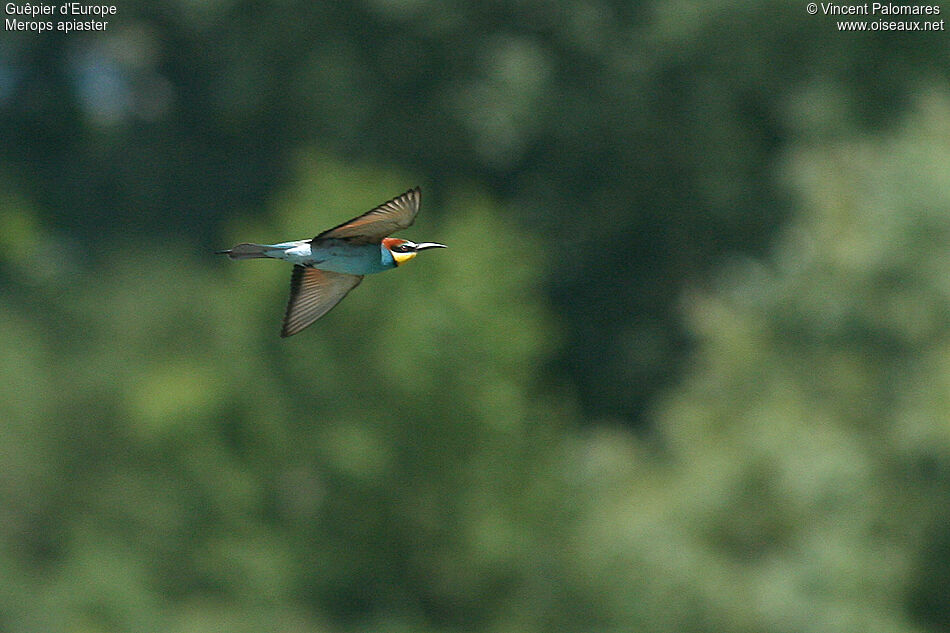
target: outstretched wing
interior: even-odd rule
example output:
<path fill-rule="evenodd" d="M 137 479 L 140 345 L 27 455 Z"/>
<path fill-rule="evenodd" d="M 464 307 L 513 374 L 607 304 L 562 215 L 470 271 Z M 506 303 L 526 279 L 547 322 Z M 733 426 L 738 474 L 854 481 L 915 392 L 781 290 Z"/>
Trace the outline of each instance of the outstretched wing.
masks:
<path fill-rule="evenodd" d="M 291 291 L 282 328 L 281 336 L 286 337 L 296 334 L 310 325 L 329 311 L 341 301 L 349 291 L 356 287 L 362 280 L 362 276 L 327 271 L 295 265 L 291 281 Z"/>
<path fill-rule="evenodd" d="M 347 238 L 360 243 L 369 243 L 378 242 L 392 233 L 410 226 L 418 213 L 421 199 L 421 190 L 417 187 L 397 197 L 380 205 L 372 210 L 318 235 L 313 239 L 332 238 Z"/>

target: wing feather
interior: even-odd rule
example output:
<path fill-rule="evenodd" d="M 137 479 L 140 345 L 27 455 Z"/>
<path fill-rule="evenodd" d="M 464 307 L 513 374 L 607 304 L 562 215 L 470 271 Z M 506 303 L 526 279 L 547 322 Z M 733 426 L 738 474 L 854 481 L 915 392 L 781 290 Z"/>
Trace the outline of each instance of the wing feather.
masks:
<path fill-rule="evenodd" d="M 411 226 L 419 210 L 421 199 L 420 187 L 416 187 L 397 197 L 392 199 L 361 215 L 317 235 L 314 239 L 330 238 L 349 239 L 361 243 L 367 243 L 378 242 L 392 233 Z"/>
<path fill-rule="evenodd" d="M 331 310 L 335 306 L 354 288 L 362 281 L 362 276 L 327 271 L 295 265 L 291 280 L 291 291 L 282 328 L 281 337 L 288 337 L 301 331 Z"/>

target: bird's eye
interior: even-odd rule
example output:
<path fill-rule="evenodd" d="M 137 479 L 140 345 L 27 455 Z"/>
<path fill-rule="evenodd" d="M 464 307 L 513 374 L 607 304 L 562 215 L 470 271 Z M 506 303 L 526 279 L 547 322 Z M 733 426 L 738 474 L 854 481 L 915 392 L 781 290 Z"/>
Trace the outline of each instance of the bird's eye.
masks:
<path fill-rule="evenodd" d="M 411 250 L 411 246 L 407 243 L 403 243 L 403 244 L 396 245 L 393 249 L 394 251 L 402 253 L 404 252 L 408 252 Z"/>

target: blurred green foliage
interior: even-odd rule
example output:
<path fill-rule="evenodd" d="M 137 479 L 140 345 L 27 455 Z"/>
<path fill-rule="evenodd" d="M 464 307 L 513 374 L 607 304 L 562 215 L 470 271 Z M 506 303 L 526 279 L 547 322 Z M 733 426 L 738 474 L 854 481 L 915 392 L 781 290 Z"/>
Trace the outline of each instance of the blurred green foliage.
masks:
<path fill-rule="evenodd" d="M 332 3 L 167 0 L 123 3 L 110 31 L 86 37 L 5 33 L 0 40 L 0 553 L 0 631 L 212 631 L 642 631 L 753 632 L 943 631 L 950 627 L 950 422 L 945 404 L 950 396 L 950 98 L 944 33 L 843 33 L 795 3 L 447 2 L 381 0 Z M 278 262 L 231 263 L 210 252 L 244 240 L 269 242 L 310 236 L 416 184 L 423 185 L 423 212 L 405 237 L 449 243 L 394 273 L 374 276 L 305 334 L 278 339 L 290 268 Z"/>

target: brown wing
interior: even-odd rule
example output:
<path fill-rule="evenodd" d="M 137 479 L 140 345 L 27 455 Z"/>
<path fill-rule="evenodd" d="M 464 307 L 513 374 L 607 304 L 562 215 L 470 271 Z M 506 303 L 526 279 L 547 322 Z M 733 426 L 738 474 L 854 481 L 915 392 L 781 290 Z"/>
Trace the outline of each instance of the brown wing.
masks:
<path fill-rule="evenodd" d="M 310 325 L 329 311 L 343 299 L 345 295 L 362 281 L 363 276 L 326 271 L 295 265 L 291 281 L 291 291 L 282 328 L 281 336 L 286 337 L 296 334 Z"/>
<path fill-rule="evenodd" d="M 413 222 L 419 210 L 421 195 L 421 190 L 417 187 L 397 197 L 380 205 L 368 212 L 318 235 L 313 239 L 330 238 L 348 238 L 361 243 L 367 243 L 378 242 L 392 233 L 410 226 Z"/>

